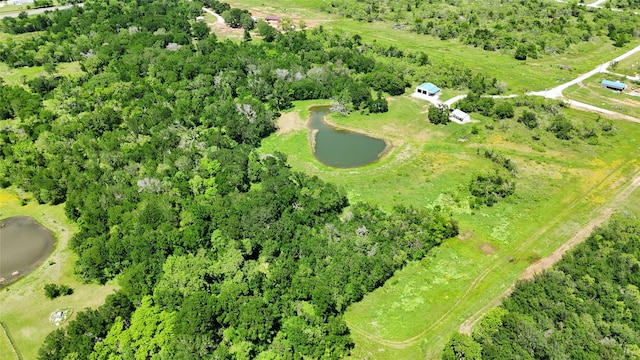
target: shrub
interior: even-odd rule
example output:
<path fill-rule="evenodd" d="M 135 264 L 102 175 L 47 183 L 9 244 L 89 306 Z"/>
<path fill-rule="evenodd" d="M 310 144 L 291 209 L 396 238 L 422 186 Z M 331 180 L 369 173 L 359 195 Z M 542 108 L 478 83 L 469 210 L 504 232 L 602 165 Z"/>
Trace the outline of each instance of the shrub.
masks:
<path fill-rule="evenodd" d="M 58 285 L 51 283 L 44 285 L 45 296 L 50 299 L 52 299 L 56 298 L 60 296 L 70 295 L 73 294 L 73 289 L 66 285 Z"/>
<path fill-rule="evenodd" d="M 515 183 L 506 177 L 502 176 L 497 172 L 493 174 L 480 174 L 475 176 L 470 183 L 469 188 L 471 195 L 475 197 L 475 205 L 484 205 L 491 206 L 501 199 L 513 194 L 515 190 Z"/>

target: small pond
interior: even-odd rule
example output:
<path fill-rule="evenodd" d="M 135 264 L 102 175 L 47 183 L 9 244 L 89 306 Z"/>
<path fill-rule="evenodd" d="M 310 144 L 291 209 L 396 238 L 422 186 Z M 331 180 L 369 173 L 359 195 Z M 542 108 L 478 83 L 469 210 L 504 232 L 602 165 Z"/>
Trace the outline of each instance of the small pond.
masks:
<path fill-rule="evenodd" d="M 384 140 L 371 137 L 359 133 L 338 129 L 330 125 L 324 121 L 324 116 L 331 112 L 329 106 L 310 107 L 310 120 L 309 125 L 311 132 L 311 141 L 315 157 L 321 162 L 329 166 L 340 168 L 352 168 L 362 166 L 377 161 L 384 153 L 387 149 L 387 144 Z"/>
<path fill-rule="evenodd" d="M 21 276 L 32 271 L 46 259 L 54 249 L 55 239 L 52 233 L 33 218 L 24 216 L 19 216 L 6 219 L 0 221 L 0 288 Z"/>

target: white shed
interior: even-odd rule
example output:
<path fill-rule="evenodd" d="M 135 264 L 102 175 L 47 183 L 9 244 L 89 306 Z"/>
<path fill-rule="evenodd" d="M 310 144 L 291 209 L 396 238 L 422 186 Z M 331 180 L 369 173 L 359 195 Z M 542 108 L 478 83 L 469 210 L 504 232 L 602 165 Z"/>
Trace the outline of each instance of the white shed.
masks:
<path fill-rule="evenodd" d="M 458 109 L 454 109 L 450 114 L 450 120 L 457 123 L 462 124 L 470 122 L 470 115 Z"/>

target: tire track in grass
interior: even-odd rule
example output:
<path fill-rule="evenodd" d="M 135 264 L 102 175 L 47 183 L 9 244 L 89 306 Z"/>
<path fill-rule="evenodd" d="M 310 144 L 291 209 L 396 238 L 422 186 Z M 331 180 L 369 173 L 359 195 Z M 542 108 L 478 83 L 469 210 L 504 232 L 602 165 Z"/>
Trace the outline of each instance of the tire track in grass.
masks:
<path fill-rule="evenodd" d="M 574 236 L 557 249 L 550 255 L 529 266 L 518 280 L 526 280 L 531 279 L 536 275 L 551 267 L 561 259 L 563 255 L 573 247 L 587 239 L 594 230 L 608 220 L 618 206 L 640 186 L 640 171 L 636 171 L 632 180 L 627 186 L 617 193 L 615 197 L 605 206 L 599 208 L 600 212 L 598 216 L 594 218 L 587 224 L 578 230 Z M 460 327 L 459 331 L 464 334 L 471 335 L 471 330 L 475 324 L 481 320 L 486 311 L 500 304 L 503 299 L 511 294 L 515 288 L 515 282 L 500 295 L 495 298 L 481 309 L 466 320 Z"/>
<path fill-rule="evenodd" d="M 570 213 L 585 199 L 604 184 L 608 183 L 615 184 L 611 179 L 627 165 L 623 163 L 612 171 L 602 180 L 591 187 L 576 198 L 551 221 L 546 224 L 515 249 L 503 256 L 490 267 L 480 273 L 461 297 L 439 318 L 428 327 L 413 337 L 400 341 L 388 340 L 356 326 L 350 322 L 346 322 L 350 329 L 369 340 L 394 349 L 403 349 L 413 345 L 425 335 L 444 322 L 449 315 L 461 305 L 487 276 L 503 264 L 501 260 L 508 259 L 520 253 L 534 241 L 555 226 Z M 600 210 L 600 214 L 579 230 L 577 234 L 558 248 L 554 254 L 564 249 L 563 254 L 574 244 L 580 241 L 579 235 L 583 233 L 589 234 L 591 229 L 606 220 L 613 211 L 613 206 L 618 204 L 640 185 L 640 169 L 634 175 L 630 184 L 617 192 L 613 199 L 603 206 L 596 208 L 593 212 Z M 461 327 L 461 331 L 469 329 L 479 320 L 486 310 L 499 303 L 501 299 L 512 291 L 515 283 L 464 322 Z M 531 266 L 525 270 L 525 274 L 530 270 Z"/>

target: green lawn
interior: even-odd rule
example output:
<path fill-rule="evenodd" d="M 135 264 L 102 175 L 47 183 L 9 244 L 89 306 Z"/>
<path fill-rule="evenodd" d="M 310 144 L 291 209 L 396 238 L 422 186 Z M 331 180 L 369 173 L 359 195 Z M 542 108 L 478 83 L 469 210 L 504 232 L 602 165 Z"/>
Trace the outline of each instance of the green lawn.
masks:
<path fill-rule="evenodd" d="M 264 141 L 261 152 L 281 151 L 287 154 L 293 167 L 337 184 L 348 194 L 350 201 L 366 200 L 387 208 L 397 204 L 430 207 L 438 205 L 453 215 L 460 222 L 461 236 L 446 242 L 421 261 L 408 264 L 381 287 L 350 307 L 345 316 L 356 344 L 353 358 L 400 359 L 435 358 L 449 337 L 465 320 L 507 289 L 532 262 L 549 254 L 597 214 L 609 198 L 614 186 L 621 187 L 617 181 L 626 182 L 630 173 L 638 169 L 640 127 L 632 123 L 615 120 L 618 136 L 600 138 L 600 145 L 589 145 L 581 141 L 560 141 L 543 131 L 541 140 L 534 142 L 528 130 L 511 120 L 496 126 L 496 130 L 487 130 L 484 126 L 491 119 L 475 117 L 480 134 L 470 135 L 471 126 L 452 124 L 437 127 L 428 123 L 424 113 L 427 103 L 407 97 L 390 98 L 390 113 L 365 116 L 354 114 L 348 117 L 332 116 L 329 121 L 342 127 L 361 131 L 389 140 L 393 145 L 392 151 L 380 162 L 356 169 L 332 169 L 318 162 L 311 152 L 306 129 L 274 135 Z M 478 149 L 499 149 L 518 165 L 516 195 L 490 208 L 471 209 L 468 205 L 467 185 L 473 174 L 491 169 L 495 166 L 478 153 Z M 568 116 L 577 121 L 595 121 L 596 115 L 566 109 Z M 292 113 L 299 113 L 301 123 L 307 118 L 309 102 L 299 102 Z"/>
<path fill-rule="evenodd" d="M 2 358 L 8 360 L 20 360 L 16 354 L 8 336 L 5 331 L 1 326 L 0 329 L 0 354 L 2 354 Z"/>
<path fill-rule="evenodd" d="M 24 82 L 35 77 L 45 75 L 47 74 L 43 66 L 39 66 L 18 68 L 9 68 L 5 63 L 0 63 L 0 77 L 4 80 L 5 84 L 12 85 L 23 85 Z M 79 62 L 71 62 L 69 63 L 60 63 L 56 65 L 56 71 L 59 75 L 66 76 L 75 76 L 82 73 Z"/>
<path fill-rule="evenodd" d="M 640 53 L 636 53 L 619 62 L 614 68 L 610 67 L 609 70 L 615 73 L 632 76 L 637 76 L 640 72 Z"/>
<path fill-rule="evenodd" d="M 73 267 L 77 256 L 67 246 L 72 233 L 76 230 L 75 226 L 65 218 L 63 205 L 52 206 L 40 205 L 31 200 L 26 206 L 21 206 L 18 198 L 12 190 L 0 190 L 0 219 L 21 215 L 34 217 L 42 224 L 54 232 L 57 242 L 55 250 L 45 262 L 31 273 L 5 288 L 0 289 L 0 318 L 6 325 L 24 359 L 35 359 L 39 348 L 47 334 L 57 327 L 49 321 L 49 315 L 58 309 L 71 307 L 75 313 L 87 307 L 95 308 L 103 303 L 106 296 L 116 291 L 117 286 L 110 282 L 104 286 L 83 283 L 74 274 Z M 73 294 L 50 300 L 45 297 L 43 288 L 46 283 L 66 284 L 75 290 Z"/>
<path fill-rule="evenodd" d="M 628 95 L 633 92 L 640 94 L 640 86 L 636 85 L 630 81 L 619 79 L 627 85 L 627 89 L 622 93 L 606 89 L 600 87 L 600 82 L 602 79 L 617 80 L 617 76 L 606 74 L 596 74 L 583 82 L 582 84 L 577 84 L 570 87 L 563 92 L 564 96 L 570 99 L 575 100 L 638 118 L 640 118 L 640 96 L 636 96 Z"/>

